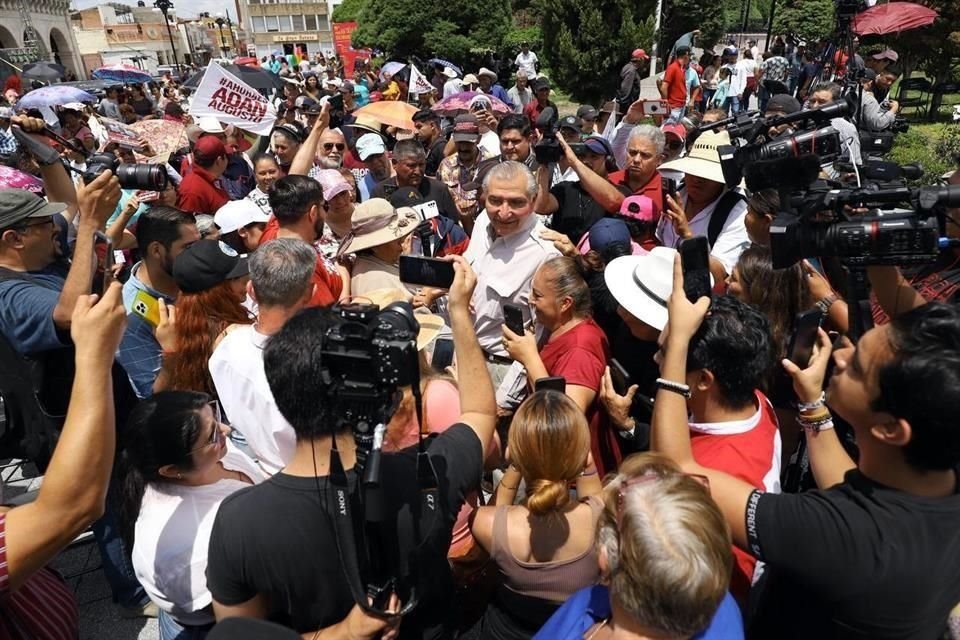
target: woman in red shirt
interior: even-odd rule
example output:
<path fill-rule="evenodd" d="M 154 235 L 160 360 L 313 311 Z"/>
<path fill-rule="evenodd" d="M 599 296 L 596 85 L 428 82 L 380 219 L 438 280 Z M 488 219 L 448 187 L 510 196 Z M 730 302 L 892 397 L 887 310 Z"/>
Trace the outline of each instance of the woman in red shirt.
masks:
<path fill-rule="evenodd" d="M 537 379 L 552 376 L 565 378 L 566 393 L 585 414 L 590 424 L 592 455 L 602 475 L 609 471 L 615 471 L 622 456 L 614 432 L 602 419 L 596 402 L 609 355 L 609 344 L 605 334 L 592 318 L 591 295 L 576 259 L 562 256 L 552 258 L 543 263 L 534 275 L 530 300 L 538 324 L 550 334 L 538 349 L 535 333 L 528 329 L 522 337 L 503 327 L 504 345 L 510 356 L 524 366 L 531 388 Z"/>

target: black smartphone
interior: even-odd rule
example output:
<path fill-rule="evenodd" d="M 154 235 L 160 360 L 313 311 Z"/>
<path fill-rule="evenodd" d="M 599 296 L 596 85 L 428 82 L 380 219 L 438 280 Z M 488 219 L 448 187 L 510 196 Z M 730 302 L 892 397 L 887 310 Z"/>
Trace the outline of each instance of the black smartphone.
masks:
<path fill-rule="evenodd" d="M 504 303 L 502 307 L 505 324 L 508 329 L 519 336 L 524 335 L 525 329 L 525 323 L 522 310 L 520 306 L 512 303 Z"/>
<path fill-rule="evenodd" d="M 691 302 L 695 302 L 701 297 L 711 295 L 711 287 L 709 263 L 709 244 L 706 236 L 697 236 L 682 241 L 679 248 L 684 279 L 684 291 Z"/>
<path fill-rule="evenodd" d="M 455 277 L 454 263 L 442 259 L 402 255 L 399 260 L 400 280 L 405 283 L 413 284 L 444 289 L 450 289 Z"/>
<path fill-rule="evenodd" d="M 332 96 L 327 100 L 330 105 L 330 109 L 331 113 L 341 111 L 343 111 L 344 107 L 344 102 L 343 95 L 338 92 L 338 93 Z"/>
<path fill-rule="evenodd" d="M 676 180 L 671 178 L 661 177 L 662 194 L 666 195 L 670 195 L 673 200 L 678 201 L 677 189 L 678 191 L 678 184 Z"/>
<path fill-rule="evenodd" d="M 554 377 L 550 377 L 540 378 L 535 381 L 534 386 L 534 391 L 549 390 L 554 390 L 565 394 L 566 382 L 563 377 L 556 376 Z"/>
<path fill-rule="evenodd" d="M 453 340 L 449 338 L 436 338 L 431 361 L 431 367 L 435 370 L 441 372 L 453 364 L 454 349 Z"/>
<path fill-rule="evenodd" d="M 610 368 L 611 376 L 614 388 L 617 394 L 622 396 L 626 394 L 631 385 L 631 379 L 629 374 L 626 370 L 616 359 L 612 359 L 609 364 Z"/>
<path fill-rule="evenodd" d="M 787 352 L 790 360 L 802 369 L 808 366 L 815 345 L 817 341 L 818 331 L 822 322 L 824 314 L 818 307 L 798 314 L 794 322 L 794 329 L 791 335 Z"/>

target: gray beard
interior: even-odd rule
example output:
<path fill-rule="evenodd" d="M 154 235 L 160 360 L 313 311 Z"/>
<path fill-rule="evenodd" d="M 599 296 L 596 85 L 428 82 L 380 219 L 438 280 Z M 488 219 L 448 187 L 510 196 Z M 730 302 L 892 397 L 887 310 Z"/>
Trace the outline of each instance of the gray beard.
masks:
<path fill-rule="evenodd" d="M 319 161 L 320 166 L 325 169 L 340 169 L 342 165 L 342 159 L 338 161 L 333 160 L 326 156 L 322 156 Z"/>

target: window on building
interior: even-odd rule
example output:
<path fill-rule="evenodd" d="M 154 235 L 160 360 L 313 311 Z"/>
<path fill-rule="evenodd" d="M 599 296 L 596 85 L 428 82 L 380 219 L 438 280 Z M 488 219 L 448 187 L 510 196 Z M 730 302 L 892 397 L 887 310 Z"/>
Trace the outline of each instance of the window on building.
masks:
<path fill-rule="evenodd" d="M 305 30 L 309 32 L 317 30 L 317 24 L 316 15 L 305 15 Z"/>
<path fill-rule="evenodd" d="M 280 30 L 279 21 L 277 16 L 266 16 L 266 28 L 267 32 L 277 32 Z"/>
<path fill-rule="evenodd" d="M 329 31 L 330 29 L 327 15 L 317 15 L 318 26 L 318 30 L 323 31 Z"/>
<path fill-rule="evenodd" d="M 291 24 L 290 15 L 279 16 L 280 32 L 292 32 Z"/>
<path fill-rule="evenodd" d="M 304 15 L 291 15 L 293 31 L 304 31 Z"/>
<path fill-rule="evenodd" d="M 262 33 L 266 32 L 265 18 L 262 16 L 251 16 L 251 28 L 254 33 Z"/>

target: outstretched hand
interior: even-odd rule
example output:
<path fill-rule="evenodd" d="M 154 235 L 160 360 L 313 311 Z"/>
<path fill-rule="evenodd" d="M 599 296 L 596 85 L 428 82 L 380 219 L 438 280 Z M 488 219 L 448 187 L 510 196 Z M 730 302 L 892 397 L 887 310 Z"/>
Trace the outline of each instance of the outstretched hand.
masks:
<path fill-rule="evenodd" d="M 70 328 L 71 336 L 75 345 L 77 362 L 85 362 L 109 368 L 113 361 L 126 325 L 126 314 L 122 301 L 122 285 L 118 282 L 113 282 L 102 296 L 93 295 L 81 296 L 77 299 L 72 315 Z"/>

